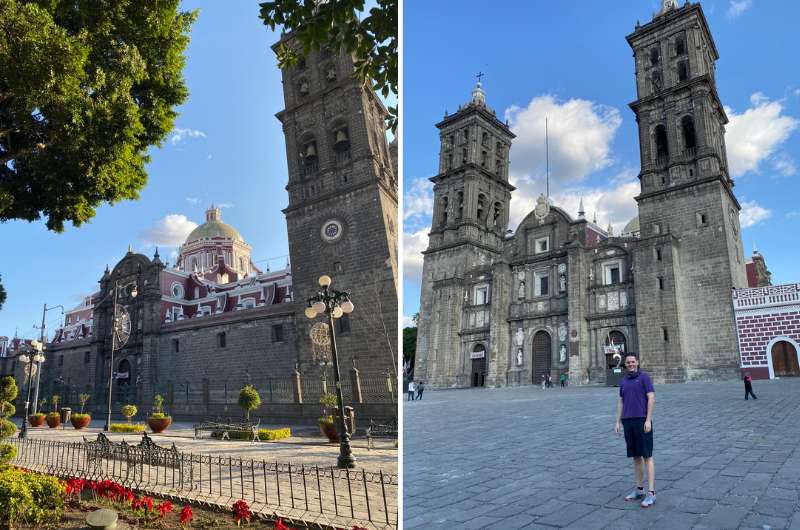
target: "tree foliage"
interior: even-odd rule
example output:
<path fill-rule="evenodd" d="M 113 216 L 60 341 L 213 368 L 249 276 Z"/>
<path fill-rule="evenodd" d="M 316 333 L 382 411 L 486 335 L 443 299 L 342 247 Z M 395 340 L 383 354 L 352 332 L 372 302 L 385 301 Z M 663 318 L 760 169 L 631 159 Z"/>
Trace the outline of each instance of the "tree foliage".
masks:
<path fill-rule="evenodd" d="M 2 277 L 0 274 L 0 310 L 2 310 L 3 305 L 6 299 L 6 292 L 2 284 Z"/>
<path fill-rule="evenodd" d="M 238 401 L 238 405 L 245 410 L 246 417 L 249 421 L 250 415 L 250 411 L 257 409 L 261 404 L 261 399 L 257 390 L 251 385 L 245 385 L 240 391 Z"/>
<path fill-rule="evenodd" d="M 404 365 L 409 367 L 409 373 L 413 373 L 413 369 L 415 361 L 417 334 L 418 329 L 416 325 L 418 322 L 418 313 L 415 314 L 413 319 L 414 327 L 407 327 L 403 328 L 403 357 Z"/>
<path fill-rule="evenodd" d="M 13 403 L 17 396 L 18 390 L 15 379 L 9 375 L 0 379 L 0 439 L 10 437 L 16 430 L 16 425 L 7 419 L 14 414 L 15 410 Z M 13 459 L 16 453 L 16 448 L 8 444 L 0 444 L 0 465 L 4 464 Z"/>
<path fill-rule="evenodd" d="M 145 164 L 150 160 L 146 150 L 152 145 L 160 145 L 173 126 L 177 107 L 189 96 L 182 76 L 189 31 L 196 14 L 179 11 L 179 0 L 109 0 L 81 1 L 55 0 L 0 0 L 0 222 L 15 219 L 34 221 L 46 216 L 48 230 L 63 231 L 65 221 L 77 226 L 92 218 L 98 205 L 136 198 L 146 182 Z"/>
<path fill-rule="evenodd" d="M 376 0 L 377 6 L 370 9 L 368 15 L 364 16 L 365 0 L 340 0 L 324 2 L 317 0 L 274 0 L 260 4 L 260 17 L 272 31 L 279 25 L 292 34 L 301 47 L 301 55 L 325 46 L 335 50 L 352 54 L 355 59 L 355 74 L 365 83 L 372 83 L 372 87 L 386 98 L 391 93 L 398 95 L 398 0 Z M 283 68 L 293 65 L 298 59 L 298 50 L 282 44 L 278 52 L 279 67 Z M 394 131 L 397 121 L 397 107 L 390 107 L 390 126 Z"/>

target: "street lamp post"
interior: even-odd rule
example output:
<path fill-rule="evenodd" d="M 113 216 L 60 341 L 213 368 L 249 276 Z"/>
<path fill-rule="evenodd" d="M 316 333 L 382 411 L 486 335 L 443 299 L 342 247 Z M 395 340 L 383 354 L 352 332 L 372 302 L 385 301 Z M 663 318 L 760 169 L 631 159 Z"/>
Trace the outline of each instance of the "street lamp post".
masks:
<path fill-rule="evenodd" d="M 129 332 L 124 329 L 125 325 L 123 321 L 127 319 L 128 326 L 130 322 L 126 312 L 123 319 L 119 312 L 118 296 L 120 288 L 124 289 L 133 285 L 130 295 L 134 299 L 137 295 L 137 289 L 135 280 L 121 286 L 119 280 L 114 283 L 113 300 L 112 336 L 109 371 L 107 409 L 107 416 L 104 431 L 109 432 L 111 427 L 112 415 L 112 398 L 114 367 L 114 356 L 117 346 L 122 347 L 127 343 Z"/>
<path fill-rule="evenodd" d="M 58 305 L 50 307 L 44 304 L 41 327 L 40 328 L 40 342 L 42 346 L 42 350 L 44 350 L 47 341 L 46 334 L 46 315 L 49 310 L 61 308 L 63 317 L 64 305 Z M 41 376 L 40 372 L 37 372 L 35 384 L 32 408 L 34 415 L 38 410 L 38 402 L 40 382 Z"/>
<path fill-rule="evenodd" d="M 42 355 L 43 345 L 41 342 L 33 340 L 30 345 L 32 350 L 27 354 L 23 354 L 17 359 L 28 367 L 28 373 L 26 385 L 27 387 L 26 391 L 25 412 L 19 436 L 21 438 L 26 438 L 27 432 L 28 415 L 31 397 L 31 388 L 33 385 L 33 372 L 37 364 L 41 364 L 44 360 L 44 356 Z"/>
<path fill-rule="evenodd" d="M 335 339 L 334 320 L 339 318 L 344 314 L 353 312 L 354 306 L 349 297 L 349 292 L 336 291 L 330 288 L 331 278 L 325 274 L 318 279 L 322 290 L 308 300 L 308 306 L 305 310 L 305 315 L 312 320 L 322 313 L 327 314 L 337 401 L 339 412 L 340 453 L 337 459 L 337 467 L 342 468 L 356 468 L 356 461 L 350 446 L 350 436 L 345 423 L 345 413 L 340 378 L 340 370 Z"/>

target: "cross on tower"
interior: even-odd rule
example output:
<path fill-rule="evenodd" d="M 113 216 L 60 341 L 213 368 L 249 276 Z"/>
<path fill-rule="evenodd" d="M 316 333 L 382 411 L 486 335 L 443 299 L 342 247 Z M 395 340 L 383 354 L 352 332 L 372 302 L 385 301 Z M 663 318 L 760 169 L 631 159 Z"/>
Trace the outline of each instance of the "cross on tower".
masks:
<path fill-rule="evenodd" d="M 479 84 L 481 81 L 481 79 L 484 75 L 486 75 L 479 71 L 479 72 L 476 76 L 478 80 Z"/>

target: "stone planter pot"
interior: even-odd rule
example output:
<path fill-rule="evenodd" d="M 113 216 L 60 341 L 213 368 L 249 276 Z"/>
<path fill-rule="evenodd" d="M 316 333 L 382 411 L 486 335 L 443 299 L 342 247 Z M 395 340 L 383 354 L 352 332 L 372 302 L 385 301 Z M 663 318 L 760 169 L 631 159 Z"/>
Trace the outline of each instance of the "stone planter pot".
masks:
<path fill-rule="evenodd" d="M 171 425 L 172 421 L 171 417 L 168 416 L 163 418 L 158 418 L 148 417 L 147 423 L 153 433 L 160 433 L 167 429 Z"/>
<path fill-rule="evenodd" d="M 32 415 L 28 417 L 29 424 L 33 427 L 38 427 L 42 426 L 45 422 L 45 416 L 43 415 Z"/>
<path fill-rule="evenodd" d="M 91 421 L 91 416 L 88 415 L 84 416 L 80 416 L 76 418 L 74 414 L 69 418 L 74 428 L 77 430 L 83 429 L 87 427 Z"/>
<path fill-rule="evenodd" d="M 333 443 L 341 441 L 336 427 L 335 422 L 323 421 L 319 421 L 320 429 L 322 434 L 328 438 L 329 442 Z"/>
<path fill-rule="evenodd" d="M 49 416 L 49 414 L 46 418 L 47 425 L 51 428 L 56 428 L 60 426 L 61 424 L 61 420 L 60 416 Z"/>

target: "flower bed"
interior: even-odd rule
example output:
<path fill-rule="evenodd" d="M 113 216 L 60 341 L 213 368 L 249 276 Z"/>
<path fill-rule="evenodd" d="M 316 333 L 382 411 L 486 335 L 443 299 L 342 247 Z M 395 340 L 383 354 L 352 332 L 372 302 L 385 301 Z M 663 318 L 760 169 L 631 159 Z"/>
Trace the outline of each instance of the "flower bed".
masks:
<path fill-rule="evenodd" d="M 292 437 L 291 429 L 287 427 L 288 428 L 274 429 L 259 429 L 258 431 L 260 440 L 265 441 L 274 441 Z M 231 440 L 243 440 L 252 441 L 253 437 L 252 432 L 232 431 L 228 433 Z M 210 435 L 215 438 L 221 438 L 222 434 L 222 431 L 214 431 Z"/>
<path fill-rule="evenodd" d="M 128 424 L 130 423 L 122 423 L 120 424 L 112 424 L 110 428 L 110 432 L 131 433 L 139 433 L 144 432 L 146 425 L 139 423 Z"/>

